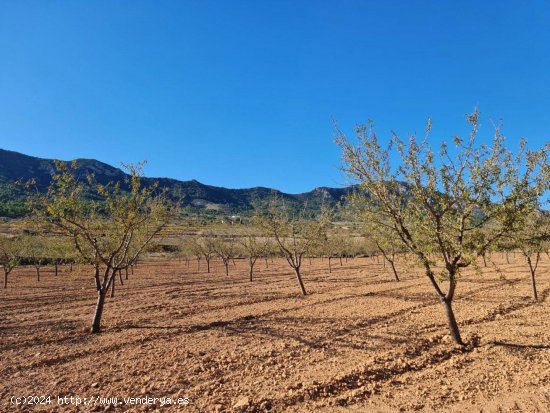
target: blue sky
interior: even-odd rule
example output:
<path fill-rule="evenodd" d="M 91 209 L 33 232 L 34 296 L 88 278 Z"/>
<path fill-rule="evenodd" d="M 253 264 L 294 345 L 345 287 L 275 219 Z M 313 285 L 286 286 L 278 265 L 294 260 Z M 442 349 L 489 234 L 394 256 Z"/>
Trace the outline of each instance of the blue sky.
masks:
<path fill-rule="evenodd" d="M 482 114 L 481 139 L 491 139 L 491 120 L 504 119 L 504 132 L 512 146 L 523 136 L 535 148 L 550 140 L 550 3 L 546 1 L 289 1 L 21 1 L 2 1 L 0 8 L 0 147 L 37 156 L 62 159 L 93 158 L 115 165 L 147 159 L 147 176 L 164 176 L 235 188 L 266 186 L 297 193 L 319 186 L 338 186 L 348 182 L 339 170 L 339 150 L 333 143 L 332 117 L 346 133 L 352 134 L 354 124 L 373 119 L 381 137 L 392 129 L 401 134 L 423 130 L 427 116 L 433 117 L 433 144 L 468 131 L 463 116 L 477 104 Z"/>

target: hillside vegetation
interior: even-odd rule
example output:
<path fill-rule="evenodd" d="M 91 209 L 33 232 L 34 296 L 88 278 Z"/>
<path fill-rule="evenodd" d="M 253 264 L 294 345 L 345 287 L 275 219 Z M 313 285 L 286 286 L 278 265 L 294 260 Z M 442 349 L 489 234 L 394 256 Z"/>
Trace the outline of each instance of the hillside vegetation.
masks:
<path fill-rule="evenodd" d="M 321 187 L 305 193 L 297 194 L 288 194 L 271 188 L 259 187 L 243 189 L 231 189 L 207 185 L 195 180 L 183 181 L 167 178 L 151 178 L 143 177 L 143 185 L 149 186 L 156 182 L 160 188 L 166 188 L 169 196 L 183 207 L 193 212 L 214 213 L 229 213 L 248 214 L 255 208 L 261 209 L 267 206 L 270 199 L 275 195 L 284 199 L 290 208 L 301 209 L 305 207 L 317 213 L 322 205 L 332 207 L 343 201 L 345 196 L 351 192 L 354 188 L 337 188 Z M 23 215 L 25 211 L 23 191 L 17 186 L 17 182 L 23 183 L 34 179 L 38 191 L 45 191 L 51 183 L 55 168 L 55 160 L 34 157 L 11 151 L 0 149 L 0 216 L 11 217 L 18 217 Z M 96 182 L 102 184 L 117 182 L 123 184 L 128 175 L 120 169 L 94 159 L 74 159 L 76 165 L 75 176 L 84 183 L 88 174 L 94 174 Z"/>

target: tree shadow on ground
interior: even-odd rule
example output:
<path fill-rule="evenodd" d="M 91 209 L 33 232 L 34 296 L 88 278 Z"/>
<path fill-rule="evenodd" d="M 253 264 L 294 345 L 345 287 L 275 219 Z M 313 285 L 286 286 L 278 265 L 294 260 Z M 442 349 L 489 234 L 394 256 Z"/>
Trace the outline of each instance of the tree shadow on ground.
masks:
<path fill-rule="evenodd" d="M 512 343 L 500 341 L 496 340 L 498 341 L 492 341 L 487 344 L 513 349 L 529 349 L 546 350 L 550 349 L 550 345 L 542 344 L 530 344 L 516 343 Z"/>

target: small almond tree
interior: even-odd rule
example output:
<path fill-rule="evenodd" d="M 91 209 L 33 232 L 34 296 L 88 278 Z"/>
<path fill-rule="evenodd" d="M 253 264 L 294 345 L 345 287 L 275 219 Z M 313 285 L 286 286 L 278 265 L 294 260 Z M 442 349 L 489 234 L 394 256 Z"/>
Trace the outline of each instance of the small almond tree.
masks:
<path fill-rule="evenodd" d="M 43 237 L 39 235 L 26 235 L 21 238 L 22 248 L 22 254 L 36 270 L 37 281 L 40 281 L 40 271 L 42 267 L 48 260 L 48 256 L 49 254 L 47 240 Z"/>
<path fill-rule="evenodd" d="M 550 241 L 550 215 L 546 212 L 536 209 L 529 213 L 515 231 L 509 235 L 515 247 L 520 250 L 526 260 L 529 267 L 530 273 L 532 292 L 532 299 L 538 302 L 538 296 L 536 282 L 536 274 L 541 256 L 547 249 L 548 244 Z"/>
<path fill-rule="evenodd" d="M 384 259 L 389 263 L 394 277 L 396 281 L 400 281 L 399 275 L 395 265 L 396 255 L 402 251 L 402 244 L 393 231 L 388 230 L 387 225 L 379 225 L 378 223 L 374 224 L 366 219 L 364 219 L 364 224 L 365 237 L 375 245 L 377 250 L 381 253 Z"/>
<path fill-rule="evenodd" d="M 249 266 L 249 279 L 251 283 L 253 280 L 253 272 L 255 264 L 258 258 L 265 256 L 268 252 L 269 245 L 269 241 L 267 238 L 258 236 L 252 231 L 248 231 L 239 241 L 239 243 L 246 256 L 248 260 Z"/>
<path fill-rule="evenodd" d="M 268 267 L 269 269 L 269 261 L 270 259 L 273 264 L 273 259 L 276 258 L 280 257 L 279 249 L 275 242 L 272 238 L 268 237 L 265 237 L 266 244 L 265 247 L 262 257 L 264 260 L 266 270 Z"/>
<path fill-rule="evenodd" d="M 328 263 L 329 273 L 332 273 L 332 259 L 340 257 L 340 263 L 342 266 L 341 258 L 344 253 L 345 243 L 344 237 L 340 235 L 331 235 L 326 237 L 321 248 L 321 255 L 327 256 Z"/>
<path fill-rule="evenodd" d="M 375 243 L 378 249 L 382 254 L 385 260 L 389 263 L 396 281 L 400 281 L 399 275 L 396 268 L 395 263 L 395 258 L 397 253 L 399 249 L 395 241 L 389 240 L 384 240 L 380 239 L 375 241 Z"/>
<path fill-rule="evenodd" d="M 49 249 L 49 257 L 54 268 L 54 272 L 55 276 L 58 276 L 59 272 L 60 265 L 62 265 L 64 261 L 64 250 L 61 242 L 52 242 Z"/>
<path fill-rule="evenodd" d="M 190 240 L 192 249 L 194 253 L 197 257 L 198 265 L 200 265 L 200 258 L 204 256 L 207 266 L 207 273 L 210 273 L 210 265 L 212 258 L 216 255 L 215 244 L 215 235 L 210 232 L 206 232 L 200 236 Z"/>
<path fill-rule="evenodd" d="M 71 272 L 75 263 L 86 263 L 80 253 L 76 249 L 73 242 L 68 237 L 49 237 L 47 246 L 48 260 L 49 262 L 54 264 L 54 272 L 56 277 L 59 273 L 60 266 L 69 264 L 69 268 Z"/>
<path fill-rule="evenodd" d="M 229 274 L 229 264 L 231 260 L 235 258 L 238 254 L 238 250 L 236 242 L 233 237 L 220 237 L 214 240 L 213 247 L 216 254 L 221 258 L 225 268 L 225 273 L 227 277 Z"/>
<path fill-rule="evenodd" d="M 443 143 L 437 156 L 430 147 L 427 138 L 431 129 L 431 119 L 428 123 L 426 138 L 421 142 L 412 134 L 406 143 L 394 134 L 387 148 L 382 147 L 372 127 L 356 127 L 358 144 L 351 143 L 337 130 L 336 141 L 343 151 L 343 170 L 361 185 L 363 192 L 356 194 L 355 199 L 364 208 L 363 218 L 374 225 L 382 225 L 401 241 L 404 248 L 414 254 L 424 269 L 427 278 L 444 308 L 451 336 L 458 345 L 463 343 L 452 306 L 460 271 L 472 264 L 493 245 L 512 231 L 524 213 L 529 210 L 532 200 L 541 197 L 550 185 L 547 154 L 550 144 L 537 152 L 525 151 L 525 142 L 521 141 L 521 149 L 515 156 L 504 147 L 504 139 L 497 127 L 491 146 L 475 146 L 475 140 L 478 129 L 479 114 L 476 109 L 467 119 L 471 127 L 469 139 L 453 138 L 456 149 L 451 153 Z M 437 259 L 444 267 L 438 275 L 434 269 Z"/>
<path fill-rule="evenodd" d="M 330 215 L 327 210 L 323 210 L 317 217 L 309 216 L 303 211 L 299 213 L 293 214 L 289 211 L 285 204 L 275 199 L 271 204 L 268 211 L 255 217 L 258 226 L 264 230 L 266 235 L 273 238 L 276 246 L 280 252 L 286 259 L 290 267 L 294 270 L 302 295 L 307 295 L 306 290 L 300 273 L 303 257 L 318 246 L 326 237 L 325 232 L 330 222 Z"/>
<path fill-rule="evenodd" d="M 8 284 L 8 278 L 13 269 L 19 265 L 21 261 L 21 257 L 23 248 L 23 244 L 19 238 L 15 237 L 0 236 L 0 265 L 2 266 L 4 275 L 4 288 L 7 288 Z"/>
<path fill-rule="evenodd" d="M 515 247 L 515 242 L 509 237 L 499 240 L 499 241 L 495 246 L 495 251 L 497 251 L 501 253 L 502 257 L 506 262 L 506 264 L 510 264 L 509 257 L 509 253 L 514 251 Z"/>
<path fill-rule="evenodd" d="M 183 261 L 184 259 L 185 263 L 185 267 L 189 269 L 189 263 L 191 258 L 195 255 L 192 243 L 186 238 L 179 240 L 177 257 Z"/>
<path fill-rule="evenodd" d="M 195 237 L 190 237 L 182 239 L 181 248 L 182 251 L 187 251 L 188 257 L 194 257 L 197 262 L 197 272 L 200 271 L 200 262 L 203 255 L 201 250 L 197 244 L 197 241 Z"/>
<path fill-rule="evenodd" d="M 101 320 L 107 292 L 114 282 L 117 272 L 135 262 L 147 245 L 157 236 L 167 223 L 170 216 L 170 211 L 164 194 L 158 192 L 156 187 L 143 187 L 141 183 L 142 169 L 143 164 L 125 166 L 129 173 L 123 187 L 120 182 L 103 185 L 94 182 L 93 176 L 88 176 L 88 188 L 99 195 L 100 200 L 90 200 L 85 197 L 85 185 L 76 178 L 76 164 L 69 165 L 61 162 L 56 162 L 57 172 L 52 178 L 52 182 L 46 195 L 40 196 L 35 201 L 34 212 L 42 223 L 69 238 L 85 262 L 93 263 L 95 269 L 94 280 L 97 292 L 97 303 L 92 322 L 91 333 L 100 333 Z"/>

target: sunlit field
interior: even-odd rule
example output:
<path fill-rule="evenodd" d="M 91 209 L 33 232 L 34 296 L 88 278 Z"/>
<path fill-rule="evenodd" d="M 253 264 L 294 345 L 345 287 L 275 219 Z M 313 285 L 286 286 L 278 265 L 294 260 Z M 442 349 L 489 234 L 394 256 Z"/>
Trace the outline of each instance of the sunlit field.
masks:
<path fill-rule="evenodd" d="M 96 406 L 80 405 L 78 411 L 191 411 L 195 412 L 380 411 L 502 411 L 542 412 L 550 409 L 550 322 L 548 316 L 550 262 L 546 256 L 539 267 L 540 302 L 531 301 L 528 269 L 518 255 L 510 254 L 510 265 L 501 253 L 491 256 L 493 263 L 477 274 L 470 270 L 460 277 L 455 310 L 467 347 L 452 345 L 442 308 L 423 273 L 401 257 L 397 261 L 402 281 L 394 281 L 388 269 L 376 258 L 359 258 L 333 262 L 332 274 L 328 272 L 326 259 L 305 260 L 303 276 L 309 295 L 301 297 L 294 277 L 285 260 L 259 260 L 253 282 L 248 281 L 248 268 L 244 260 L 237 260 L 229 266 L 229 277 L 219 259 L 212 262 L 212 273 L 206 274 L 204 262 L 168 261 L 149 258 L 117 282 L 114 298 L 107 298 L 101 335 L 88 333 L 96 299 L 91 267 L 63 266 L 56 277 L 48 266 L 37 283 L 32 266 L 14 269 L 8 289 L 1 291 L 0 312 L 3 318 L 0 343 L 2 351 L 0 394 L 5 410 L 19 410 L 5 402 L 13 396 L 51 396 L 52 403 L 32 406 L 33 411 L 76 411 L 76 406 L 60 405 L 58 397 L 95 398 Z M 147 396 L 181 401 L 184 405 L 128 404 L 130 398 L 142 400 Z M 29 412 L 29 405 L 18 409 Z"/>

